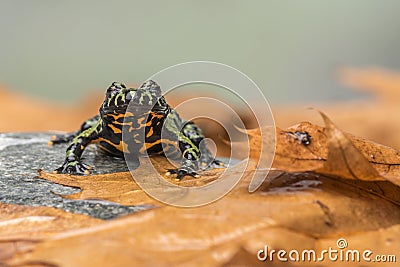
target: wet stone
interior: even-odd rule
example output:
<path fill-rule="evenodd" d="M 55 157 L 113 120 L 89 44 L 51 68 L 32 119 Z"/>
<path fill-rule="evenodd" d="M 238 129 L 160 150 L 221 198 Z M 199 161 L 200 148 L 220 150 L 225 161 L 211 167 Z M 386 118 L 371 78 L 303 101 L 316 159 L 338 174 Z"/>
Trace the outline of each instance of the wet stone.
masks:
<path fill-rule="evenodd" d="M 97 200 L 68 200 L 61 197 L 58 195 L 77 193 L 79 189 L 56 184 L 52 182 L 36 178 L 38 174 L 36 170 L 40 169 L 49 172 L 60 166 L 64 160 L 67 144 L 62 144 L 50 147 L 47 144 L 53 134 L 49 133 L 0 133 L 0 202 L 14 204 L 33 206 L 48 206 L 58 208 L 70 212 L 84 214 L 97 218 L 104 219 L 110 219 L 148 208 L 143 206 L 125 206 L 112 202 Z M 115 172 L 128 171 L 126 166 L 124 160 L 111 157 L 98 152 L 95 146 L 89 146 L 85 151 L 83 155 L 84 162 L 95 167 L 94 173 L 110 173 Z"/>

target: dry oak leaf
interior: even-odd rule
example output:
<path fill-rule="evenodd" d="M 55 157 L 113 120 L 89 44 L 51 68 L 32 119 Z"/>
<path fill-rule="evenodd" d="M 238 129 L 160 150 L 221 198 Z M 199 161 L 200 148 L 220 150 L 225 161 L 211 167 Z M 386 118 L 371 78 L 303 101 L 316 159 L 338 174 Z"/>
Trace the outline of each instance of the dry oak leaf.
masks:
<path fill-rule="evenodd" d="M 343 251 L 354 250 L 358 250 L 360 253 L 360 266 L 382 266 L 389 267 L 398 266 L 400 246 L 400 224 L 399 224 L 383 229 L 379 229 L 372 231 L 361 232 L 349 236 L 343 237 L 346 241 L 348 247 Z M 316 251 L 320 252 L 321 251 L 328 248 L 329 246 L 337 248 L 336 243 L 338 238 L 329 237 L 329 238 L 320 239 L 316 243 Z M 334 261 L 330 261 L 320 265 L 322 266 L 332 266 L 336 267 L 347 266 L 357 266 L 358 263 L 350 261 L 348 262 Z M 369 262 L 362 260 L 362 253 L 367 250 L 373 253 L 367 256 L 372 260 Z M 386 260 L 375 261 L 378 254 L 379 257 L 384 256 Z"/>
<path fill-rule="evenodd" d="M 346 137 L 342 131 L 338 129 L 324 113 L 319 112 L 323 118 L 326 126 L 328 138 L 328 156 L 326 161 L 322 168 L 315 170 L 318 172 L 335 175 L 341 177 L 350 179 L 370 181 L 380 181 L 387 180 L 397 185 L 400 185 L 399 169 L 400 163 L 400 153 L 396 150 L 381 146 L 376 145 L 375 148 L 367 145 L 367 142 L 362 142 L 358 149 L 350 139 Z M 384 166 L 380 166 L 380 170 L 384 167 L 384 173 L 380 174 L 373 166 L 378 164 Z M 378 162 L 377 159 L 377 155 L 382 155 L 382 161 Z M 369 158 L 371 159 L 372 164 L 370 163 Z M 380 147 L 380 150 L 375 149 Z M 362 150 L 365 154 L 359 151 Z"/>
<path fill-rule="evenodd" d="M 327 116 L 321 113 L 324 119 L 326 127 L 322 127 L 306 122 L 301 123 L 286 130 L 277 129 L 276 134 L 276 148 L 275 155 L 272 167 L 279 170 L 291 172 L 312 171 L 319 171 L 325 173 L 332 174 L 351 179 L 370 180 L 389 180 L 397 185 L 399 180 L 393 177 L 400 177 L 400 152 L 392 148 L 385 146 L 345 133 L 340 130 L 331 122 Z M 250 137 L 250 156 L 256 160 L 259 156 L 259 148 L 262 143 L 259 129 L 246 130 Z M 312 137 L 311 144 L 306 146 L 300 143 L 287 132 L 307 131 Z"/>
<path fill-rule="evenodd" d="M 55 208 L 47 207 L 34 207 L 17 205 L 0 203 L 0 267 L 2 261 L 17 253 L 28 250 L 36 243 L 46 239 L 56 234 L 75 229 L 84 228 L 103 223 L 104 221 L 84 215 L 69 213 Z"/>
<path fill-rule="evenodd" d="M 39 178 L 49 180 L 59 184 L 80 188 L 80 192 L 64 196 L 63 197 L 70 199 L 100 199 L 115 202 L 124 205 L 162 205 L 162 204 L 146 194 L 137 184 L 132 177 L 130 172 L 123 172 L 107 174 L 102 174 L 86 176 L 81 176 L 62 174 L 47 173 L 39 169 Z M 179 182 L 171 176 L 166 176 L 164 173 L 164 178 L 171 183 L 187 187 L 200 186 L 211 182 L 217 179 L 218 177 L 225 169 L 218 168 L 201 172 L 201 177 L 193 180 L 189 177 L 185 177 Z M 153 165 L 161 174 L 166 172 L 166 170 L 173 167 L 165 157 L 159 156 L 151 158 Z"/>
<path fill-rule="evenodd" d="M 375 231 L 382 228 L 388 228 L 400 223 L 400 210 L 397 205 L 359 189 L 342 183 L 336 179 L 313 173 L 284 173 L 252 194 L 248 193 L 246 184 L 242 183 L 223 199 L 203 207 L 186 209 L 166 206 L 133 214 L 109 221 L 101 225 L 71 231 L 53 236 L 38 244 L 27 253 L 15 255 L 7 264 L 24 266 L 33 262 L 41 262 L 56 266 L 218 266 L 242 260 L 247 264 L 253 263 L 257 252 L 267 244 L 273 249 L 287 248 L 294 249 L 307 249 L 315 247 L 316 241 L 321 239 L 354 235 L 367 231 Z"/>
<path fill-rule="evenodd" d="M 147 195 L 133 180 L 129 172 L 121 172 L 117 173 L 83 176 L 47 173 L 39 169 L 39 178 L 40 178 L 52 181 L 58 184 L 80 188 L 82 191 L 68 195 L 62 195 L 62 197 L 75 200 L 96 199 L 100 199 L 115 202 L 124 205 L 139 205 L 154 204 L 157 202 Z"/>
<path fill-rule="evenodd" d="M 400 206 L 399 187 L 391 185 L 394 184 L 398 185 L 400 180 L 400 153 L 395 149 L 344 133 L 333 124 L 326 115 L 321 112 L 321 116 L 323 117 L 326 127 L 317 126 L 307 122 L 301 123 L 284 131 L 277 128 L 276 139 L 276 150 L 274 160 L 272 167 L 282 172 L 297 172 L 312 171 L 322 173 L 336 177 L 343 183 L 371 193 L 394 203 Z M 257 158 L 259 149 L 261 142 L 258 129 L 248 130 L 250 137 L 250 155 Z M 305 146 L 288 133 L 297 131 L 308 132 L 312 138 L 310 145 Z M 273 172 L 268 175 L 267 181 L 273 179 L 277 172 Z M 374 183 L 378 181 L 390 181 L 391 183 Z M 372 183 L 359 183 L 360 180 L 374 182 Z"/>

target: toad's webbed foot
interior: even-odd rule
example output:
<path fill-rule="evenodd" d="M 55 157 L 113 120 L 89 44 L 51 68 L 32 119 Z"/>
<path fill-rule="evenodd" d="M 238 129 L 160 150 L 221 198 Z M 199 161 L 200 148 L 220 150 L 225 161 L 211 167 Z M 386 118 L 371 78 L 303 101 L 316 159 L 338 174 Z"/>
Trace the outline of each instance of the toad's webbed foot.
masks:
<path fill-rule="evenodd" d="M 82 175 L 86 175 L 90 174 L 90 169 L 91 171 L 92 167 L 77 160 L 71 161 L 66 160 L 62 166 L 53 171 L 53 173 L 64 174 Z"/>
<path fill-rule="evenodd" d="M 187 170 L 183 168 L 178 168 L 180 169 L 168 169 L 167 171 L 167 175 L 176 174 L 177 174 L 176 179 L 180 180 L 185 176 L 191 176 L 195 178 L 197 178 L 201 176 L 194 171 Z"/>
<path fill-rule="evenodd" d="M 185 176 L 191 176 L 195 178 L 197 178 L 201 176 L 195 170 L 199 168 L 196 168 L 194 163 L 193 162 L 189 160 L 185 160 L 181 167 L 177 169 L 168 169 L 166 175 L 176 174 L 176 179 L 180 180 Z"/>

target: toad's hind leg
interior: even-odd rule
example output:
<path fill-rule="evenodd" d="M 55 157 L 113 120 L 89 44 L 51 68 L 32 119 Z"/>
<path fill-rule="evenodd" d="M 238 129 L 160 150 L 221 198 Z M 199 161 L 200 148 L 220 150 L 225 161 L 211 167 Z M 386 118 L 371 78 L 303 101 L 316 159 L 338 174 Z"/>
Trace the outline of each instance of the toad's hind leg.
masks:
<path fill-rule="evenodd" d="M 195 177 L 200 177 L 197 173 L 199 169 L 201 161 L 200 142 L 205 138 L 200 128 L 195 125 L 194 123 L 185 121 L 180 118 L 176 111 L 172 109 L 168 115 L 165 127 L 168 133 L 167 135 L 170 140 L 174 140 L 178 139 L 178 146 L 177 148 L 180 152 L 182 163 L 181 161 L 181 166 L 177 169 L 168 169 L 167 174 L 176 174 L 176 178 L 180 180 L 187 175 Z M 208 154 L 212 154 L 206 149 L 204 152 Z"/>
<path fill-rule="evenodd" d="M 100 117 L 101 116 L 97 115 L 82 123 L 80 129 L 74 132 L 71 132 L 63 134 L 59 134 L 52 136 L 51 140 L 49 143 L 49 145 L 59 144 L 63 143 L 67 143 L 71 141 L 77 136 L 83 132 L 89 129 L 98 123 Z"/>
<path fill-rule="evenodd" d="M 198 148 L 200 153 L 200 158 L 198 159 L 199 167 L 203 170 L 217 166 L 224 166 L 224 162 L 221 161 L 216 159 L 215 158 L 210 151 L 206 146 L 205 143 L 201 145 L 201 142 L 204 141 L 205 137 L 202 131 L 195 123 L 191 122 L 186 122 L 184 126 L 181 131 L 185 137 L 186 137 L 192 142 L 193 146 Z"/>

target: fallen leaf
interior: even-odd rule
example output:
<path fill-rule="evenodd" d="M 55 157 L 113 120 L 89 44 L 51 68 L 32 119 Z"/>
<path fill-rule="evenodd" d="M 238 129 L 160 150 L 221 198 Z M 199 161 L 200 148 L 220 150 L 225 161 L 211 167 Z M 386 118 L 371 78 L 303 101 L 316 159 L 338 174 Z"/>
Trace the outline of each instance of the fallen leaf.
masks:
<path fill-rule="evenodd" d="M 119 203 L 123 205 L 131 205 L 154 204 L 156 201 L 148 196 L 133 180 L 129 172 L 85 176 L 81 176 L 62 174 L 47 173 L 39 169 L 39 177 L 63 185 L 80 188 L 80 192 L 68 195 L 63 195 L 63 197 L 70 199 L 83 199 L 81 200 L 90 199 L 101 199 Z"/>
<path fill-rule="evenodd" d="M 357 187 L 388 200 L 399 205 L 400 201 L 398 188 L 386 183 L 379 184 L 371 183 L 358 183 L 351 180 L 381 181 L 386 180 L 399 186 L 400 168 L 400 153 L 396 150 L 349 134 L 345 134 L 334 125 L 325 114 L 321 113 L 325 121 L 326 127 L 321 127 L 306 122 L 292 127 L 285 131 L 277 128 L 276 138 L 277 142 L 274 160 L 272 167 L 285 172 L 296 172 L 313 171 L 335 176 L 339 178 L 346 178 L 350 180 L 341 180 L 346 184 Z M 251 151 L 250 156 L 258 158 L 257 152 L 261 141 L 258 134 L 259 129 L 248 130 L 250 137 L 250 147 Z M 300 143 L 291 135 L 287 133 L 296 131 L 307 132 L 313 137 L 310 145 L 304 145 Z"/>
<path fill-rule="evenodd" d="M 374 231 L 381 228 L 388 228 L 400 223 L 400 210 L 397 205 L 355 187 L 350 187 L 336 179 L 313 173 L 284 173 L 252 194 L 247 193 L 247 183 L 242 183 L 223 199 L 209 205 L 197 208 L 180 208 L 165 206 L 116 219 L 101 225 L 59 234 L 37 244 L 30 252 L 16 256 L 6 263 L 13 264 L 27 264 L 31 262 L 43 262 L 57 266 L 172 266 L 221 266 L 230 262 L 236 257 L 255 258 L 257 251 L 267 244 L 276 250 L 281 248 L 302 249 L 315 246 L 316 240 L 340 236 L 348 236 L 367 231 Z"/>
<path fill-rule="evenodd" d="M 18 253 L 25 252 L 32 248 L 35 244 L 48 238 L 51 236 L 74 229 L 84 228 L 103 223 L 103 221 L 84 215 L 70 213 L 51 207 L 34 207 L 0 203 L 0 266 L 3 261 Z"/>
<path fill-rule="evenodd" d="M 340 177 L 359 180 L 374 181 L 385 180 L 369 162 L 367 159 L 353 144 L 332 122 L 323 112 L 319 112 L 324 120 L 328 136 L 328 157 L 322 168 L 317 169 L 316 172 L 336 175 Z"/>
<path fill-rule="evenodd" d="M 350 250 L 358 250 L 360 254 L 360 262 L 365 262 L 363 266 L 387 266 L 389 267 L 396 266 L 399 259 L 398 251 L 400 250 L 400 225 L 398 224 L 387 228 L 370 231 L 362 232 L 344 237 L 340 237 L 346 241 L 347 245 L 346 249 L 338 249 L 337 244 L 337 238 L 327 238 L 321 239 L 316 242 L 316 250 L 319 251 L 326 249 L 330 246 L 338 250 L 338 251 L 343 250 L 345 253 Z M 332 261 L 321 265 L 324 266 L 354 266 L 354 262 L 351 261 L 347 262 Z M 362 255 L 367 250 L 372 252 L 368 257 L 372 260 L 369 262 L 363 260 Z M 381 256 L 385 256 L 385 260 L 375 261 L 377 255 Z"/>
<path fill-rule="evenodd" d="M 119 203 L 123 205 L 140 205 L 144 204 L 161 205 L 161 203 L 150 197 L 138 186 L 132 177 L 130 172 L 122 172 L 118 173 L 83 176 L 47 173 L 39 169 L 39 178 L 49 180 L 63 185 L 80 188 L 80 192 L 63 197 L 70 199 L 101 199 Z M 225 169 L 214 169 L 202 172 L 200 178 L 192 179 L 188 176 L 184 177 L 181 181 L 177 181 L 173 176 L 166 176 L 166 170 L 173 167 L 165 157 L 152 157 L 152 164 L 166 180 L 173 184 L 187 187 L 200 186 L 210 183 L 216 180 Z"/>
<path fill-rule="evenodd" d="M 355 167 L 361 170 L 367 168 L 371 180 L 389 180 L 394 181 L 391 177 L 400 176 L 400 153 L 398 150 L 363 139 L 341 131 L 324 115 L 326 120 L 327 127 L 316 126 L 308 122 L 303 122 L 288 129 L 284 130 L 277 128 L 276 135 L 276 150 L 273 164 L 273 168 L 289 172 L 314 171 L 320 169 L 328 173 L 336 172 L 338 176 L 354 179 L 350 172 L 349 167 Z M 259 129 L 246 130 L 250 137 L 250 157 L 258 160 L 259 154 L 259 149 L 261 142 L 259 133 Z M 304 145 L 300 143 L 291 135 L 287 133 L 296 131 L 308 132 L 312 139 L 310 145 Z M 359 165 L 361 160 L 364 165 Z M 364 177 L 363 180 L 369 180 Z"/>

